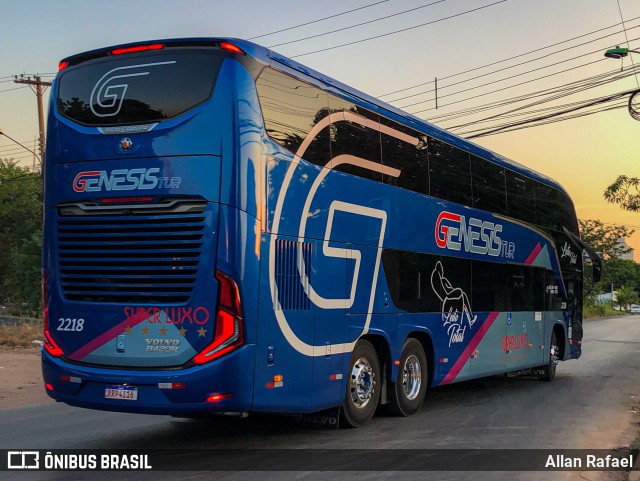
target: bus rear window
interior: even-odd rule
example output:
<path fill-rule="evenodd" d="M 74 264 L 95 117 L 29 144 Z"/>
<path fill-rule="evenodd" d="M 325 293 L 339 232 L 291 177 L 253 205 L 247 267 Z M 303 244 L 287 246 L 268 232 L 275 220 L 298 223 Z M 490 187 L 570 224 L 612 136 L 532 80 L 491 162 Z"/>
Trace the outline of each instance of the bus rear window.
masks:
<path fill-rule="evenodd" d="M 189 49 L 174 49 L 152 54 L 127 55 L 86 62 L 63 73 L 60 78 L 57 96 L 57 107 L 60 114 L 76 122 L 86 125 L 101 126 L 150 123 L 165 120 L 181 114 L 210 98 L 223 56 L 218 52 L 207 49 Z"/>

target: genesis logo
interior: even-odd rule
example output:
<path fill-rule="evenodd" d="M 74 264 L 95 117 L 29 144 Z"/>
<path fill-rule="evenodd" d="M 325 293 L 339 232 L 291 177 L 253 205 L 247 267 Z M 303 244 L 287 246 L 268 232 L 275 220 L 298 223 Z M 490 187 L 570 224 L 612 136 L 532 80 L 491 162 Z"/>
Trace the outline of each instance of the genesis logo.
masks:
<path fill-rule="evenodd" d="M 110 172 L 104 171 L 84 171 L 77 174 L 73 182 L 73 188 L 75 192 L 127 191 L 138 190 L 148 190 L 157 188 L 172 189 L 179 189 L 182 179 L 181 177 L 163 177 L 156 175 L 160 173 L 160 168 L 138 168 L 136 169 L 117 169 Z"/>
<path fill-rule="evenodd" d="M 503 229 L 503 225 L 474 218 L 470 218 L 468 222 L 464 216 L 443 210 L 437 218 L 435 226 L 435 240 L 438 247 L 456 251 L 462 250 L 477 254 L 482 254 L 497 257 L 513 258 L 515 253 L 515 243 L 504 241 L 499 236 Z"/>
<path fill-rule="evenodd" d="M 141 64 L 119 67 L 113 69 L 104 74 L 97 82 L 93 88 L 90 99 L 89 106 L 93 114 L 98 117 L 109 117 L 116 116 L 122 108 L 129 85 L 125 79 L 129 79 L 137 77 L 144 77 L 150 74 L 150 68 L 156 68 L 160 66 L 175 64 L 176 60 L 170 61 Z"/>

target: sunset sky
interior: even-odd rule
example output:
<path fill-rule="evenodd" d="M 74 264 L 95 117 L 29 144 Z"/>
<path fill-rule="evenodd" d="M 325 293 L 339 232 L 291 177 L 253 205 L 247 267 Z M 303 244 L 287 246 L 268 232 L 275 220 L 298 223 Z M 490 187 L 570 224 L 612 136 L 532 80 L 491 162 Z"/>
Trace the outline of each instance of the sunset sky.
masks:
<path fill-rule="evenodd" d="M 604 59 L 603 51 L 617 45 L 640 49 L 640 1 L 634 0 L 366 0 L 309 2 L 280 0 L 269 1 L 239 0 L 232 2 L 213 1 L 114 0 L 107 2 L 67 0 L 61 2 L 4 0 L 0 20 L 3 39 L 0 45 L 0 128 L 13 138 L 33 148 L 38 129 L 35 94 L 27 87 L 13 84 L 11 75 L 43 73 L 50 81 L 61 57 L 118 43 L 164 38 L 222 36 L 250 39 L 291 57 L 317 70 L 445 128 L 469 124 L 454 131 L 460 134 L 505 122 L 499 118 L 480 123 L 485 118 L 513 110 L 511 116 L 525 112 L 514 109 L 563 91 L 563 97 L 531 107 L 541 115 L 551 113 L 554 106 L 599 98 L 640 88 L 640 74 L 633 76 L 631 58 L 640 70 L 640 53 L 622 60 Z M 599 219 L 606 223 L 636 226 L 638 231 L 629 241 L 636 250 L 635 260 L 640 261 L 640 213 L 626 213 L 603 200 L 602 192 L 619 174 L 640 177 L 640 123 L 632 118 L 625 107 L 576 119 L 479 138 L 473 141 L 558 180 L 573 197 L 580 218 Z M 0 136 L 0 157 L 17 157 L 23 165 L 32 165 L 30 154 Z M 497 102 L 505 105 L 471 115 L 469 109 Z M 585 111 L 624 104 L 628 96 L 611 103 L 597 105 Z M 435 111 L 434 78 L 438 78 L 438 107 Z M 573 82 L 579 91 L 567 96 L 567 86 Z M 460 117 L 448 120 L 441 116 L 459 111 Z M 532 118 L 531 114 L 505 119 L 511 121 Z M 334 18 L 290 28 L 330 16 Z"/>

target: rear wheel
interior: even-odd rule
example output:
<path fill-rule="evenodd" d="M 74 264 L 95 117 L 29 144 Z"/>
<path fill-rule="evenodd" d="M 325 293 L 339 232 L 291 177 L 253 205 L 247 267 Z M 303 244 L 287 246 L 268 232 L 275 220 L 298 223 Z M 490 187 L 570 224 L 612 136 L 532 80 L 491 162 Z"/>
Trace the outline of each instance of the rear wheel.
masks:
<path fill-rule="evenodd" d="M 378 356 L 372 344 L 362 339 L 356 345 L 352 353 L 349 372 L 349 377 L 347 381 L 345 402 L 341 414 L 341 421 L 350 427 L 361 427 L 370 421 L 377 407 L 380 395 L 381 376 Z"/>
<path fill-rule="evenodd" d="M 550 382 L 555 378 L 556 370 L 560 351 L 555 331 L 552 331 L 550 343 L 549 361 L 546 365 L 542 366 L 542 374 L 538 375 L 540 380 Z"/>
<path fill-rule="evenodd" d="M 412 415 L 419 411 L 424 401 L 428 380 L 426 355 L 421 344 L 417 339 L 409 338 L 404 344 L 400 360 L 400 367 L 391 398 L 391 412 L 399 416 L 407 416 Z"/>

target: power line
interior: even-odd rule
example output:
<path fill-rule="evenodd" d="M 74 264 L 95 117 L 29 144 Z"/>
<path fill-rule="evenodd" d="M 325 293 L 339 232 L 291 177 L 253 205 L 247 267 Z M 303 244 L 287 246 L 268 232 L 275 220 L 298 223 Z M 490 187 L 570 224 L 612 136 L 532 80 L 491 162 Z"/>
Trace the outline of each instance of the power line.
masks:
<path fill-rule="evenodd" d="M 263 37 L 268 36 L 286 31 L 291 30 L 326 20 L 364 9 L 387 2 L 388 0 L 383 0 L 357 8 L 343 12 L 319 19 L 303 23 L 295 26 L 284 28 L 279 30 L 264 34 L 248 38 L 248 40 L 252 40 Z"/>
<path fill-rule="evenodd" d="M 438 96 L 438 100 L 449 97 L 480 88 L 488 86 L 508 80 L 509 80 L 541 70 L 563 64 L 583 57 L 590 56 L 601 51 L 600 49 L 580 55 L 574 55 L 571 59 L 559 61 L 551 64 L 526 71 L 479 85 L 471 87 L 452 93 Z M 434 99 L 430 99 L 422 101 L 400 106 L 401 109 L 434 101 Z M 541 79 L 547 78 L 548 76 L 533 79 L 533 81 Z M 562 70 L 556 73 L 562 73 L 567 70 Z M 513 86 L 520 85 L 522 84 L 516 84 Z"/>
<path fill-rule="evenodd" d="M 522 66 L 560 53 L 567 52 L 566 48 L 554 51 L 539 57 L 495 70 L 447 85 L 443 86 L 439 86 L 439 90 L 442 90 L 471 81 L 517 67 Z M 492 82 L 493 84 L 503 80 L 509 79 L 539 70 L 564 63 L 568 60 L 564 60 L 546 66 L 531 70 L 503 79 Z M 435 88 L 430 90 L 424 91 L 387 101 L 391 103 L 410 98 L 430 93 L 435 91 Z M 588 41 L 569 48 L 580 47 L 609 37 L 623 32 L 622 30 L 611 34 Z M 586 56 L 601 51 L 597 50 L 578 56 L 573 56 L 570 60 Z M 448 77 L 438 79 L 441 80 L 459 75 L 455 74 Z M 631 29 L 640 28 L 640 24 L 631 28 Z M 417 104 L 418 103 L 400 107 L 403 108 Z M 440 100 L 444 96 L 439 96 Z"/>
<path fill-rule="evenodd" d="M 426 4 L 413 8 L 392 14 L 367 21 L 345 27 L 330 31 L 319 34 L 313 35 L 295 40 L 284 42 L 277 44 L 269 46 L 269 48 L 272 48 L 284 45 L 286 45 L 324 36 L 346 30 L 364 25 L 373 23 L 393 17 L 428 7 L 436 4 L 441 3 L 448 0 L 439 0 Z"/>
<path fill-rule="evenodd" d="M 630 48 L 629 40 L 627 34 L 627 28 L 626 30 L 625 22 L 621 8 L 619 0 L 617 0 L 617 3 L 624 31 L 627 47 Z M 636 78 L 636 82 L 639 89 L 640 89 L 640 80 L 639 82 L 637 75 Z M 632 55 L 630 58 L 632 66 L 635 66 L 634 62 L 633 57 Z"/>
<path fill-rule="evenodd" d="M 543 125 L 552 122 L 546 122 L 551 120 L 555 121 L 566 120 L 569 118 L 576 118 L 587 114 L 572 116 L 566 118 L 562 117 L 575 112 L 601 104 L 618 100 L 629 95 L 632 91 L 626 91 L 600 98 L 585 101 L 583 105 L 576 106 L 553 113 L 514 122 L 508 122 L 501 125 L 489 128 L 471 130 L 459 134 L 470 139 L 516 130 L 522 127 L 526 126 L 530 127 L 538 125 Z M 590 112 L 588 115 L 611 109 L 609 107 L 604 109 Z M 624 107 L 624 105 L 619 106 L 614 107 L 616 108 Z"/>
<path fill-rule="evenodd" d="M 577 92 L 586 87 L 603 85 L 633 75 L 629 68 L 621 72 L 617 69 L 561 85 L 505 99 L 500 100 L 477 106 L 431 117 L 427 120 L 431 122 L 438 121 L 446 121 L 489 110 L 528 100 L 545 95 L 557 95 L 556 99 L 562 97 L 561 93 L 572 92 Z M 533 103 L 528 106 L 533 106 Z"/>
<path fill-rule="evenodd" d="M 510 57 L 496 61 L 477 67 L 456 73 L 440 78 L 440 80 L 444 80 L 475 71 L 511 60 L 553 47 L 609 29 L 623 24 L 621 23 L 617 23 L 612 25 L 602 28 L 574 37 L 526 52 Z M 378 98 L 384 97 L 422 86 L 434 83 L 434 81 L 425 82 L 384 94 L 377 95 Z M 635 17 L 627 21 L 629 22 L 640 19 L 640 17 Z"/>
<path fill-rule="evenodd" d="M 5 92 L 7 92 L 15 90 L 27 88 L 27 86 L 20 86 L 22 87 L 17 87 L 1 90 L 0 89 L 0 93 Z"/>
<path fill-rule="evenodd" d="M 574 70 L 600 62 L 607 59 L 602 58 L 597 60 L 566 69 L 533 79 L 522 82 L 498 89 L 473 96 L 446 104 L 439 106 L 444 107 L 460 103 L 494 93 L 500 92 L 506 90 L 519 86 L 525 85 L 530 83 Z M 435 110 L 435 108 L 430 108 L 424 109 L 411 113 L 414 114 Z"/>
<path fill-rule="evenodd" d="M 371 37 L 326 48 L 291 56 L 291 58 L 295 58 L 335 49 L 364 42 L 371 40 L 388 36 L 407 31 L 417 28 L 433 24 L 454 18 L 497 5 L 505 2 L 509 0 L 500 0 L 490 4 L 449 16 L 438 19 L 418 25 Z"/>

